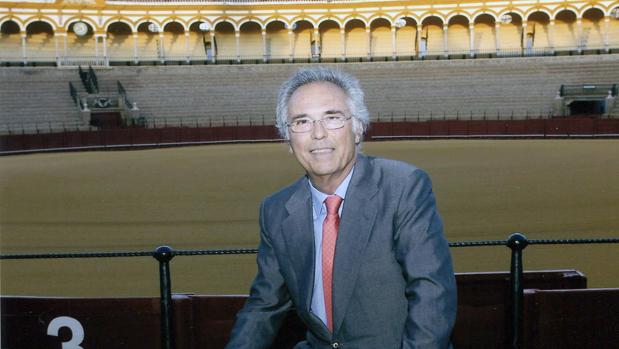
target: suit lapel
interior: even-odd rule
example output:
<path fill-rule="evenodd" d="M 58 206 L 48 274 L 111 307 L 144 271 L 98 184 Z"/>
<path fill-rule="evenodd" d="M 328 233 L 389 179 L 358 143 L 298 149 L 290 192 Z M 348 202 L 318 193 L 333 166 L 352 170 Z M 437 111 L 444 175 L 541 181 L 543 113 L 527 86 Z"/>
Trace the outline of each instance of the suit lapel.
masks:
<path fill-rule="evenodd" d="M 315 255 L 313 222 L 312 213 L 311 194 L 305 178 L 303 178 L 297 182 L 295 191 L 285 205 L 288 215 L 282 223 L 282 230 L 284 238 L 292 264 L 296 279 L 299 295 L 299 304 L 296 305 L 303 311 L 309 314 L 309 319 L 313 324 L 314 333 L 325 340 L 330 340 L 330 334 L 328 329 L 321 320 L 310 311 L 313 288 Z"/>
<path fill-rule="evenodd" d="M 282 223 L 282 230 L 292 264 L 293 269 L 296 275 L 298 287 L 300 304 L 296 305 L 309 312 L 310 306 L 313 282 L 314 266 L 314 258 L 315 254 L 311 199 L 311 195 L 305 178 L 301 178 L 296 185 L 296 189 L 289 199 L 284 205 L 289 215 Z"/>
<path fill-rule="evenodd" d="M 341 324 L 354 288 L 359 269 L 371 231 L 377 212 L 376 202 L 372 200 L 378 189 L 376 181 L 371 175 L 370 161 L 364 155 L 359 155 L 352 178 L 347 191 L 338 233 L 335 256 L 333 280 L 334 328 L 336 332 Z"/>

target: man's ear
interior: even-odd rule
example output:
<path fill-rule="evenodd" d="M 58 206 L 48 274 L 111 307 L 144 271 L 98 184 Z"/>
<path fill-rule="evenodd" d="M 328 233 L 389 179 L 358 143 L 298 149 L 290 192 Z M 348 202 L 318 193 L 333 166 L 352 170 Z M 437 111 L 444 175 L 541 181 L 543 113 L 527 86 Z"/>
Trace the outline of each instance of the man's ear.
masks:
<path fill-rule="evenodd" d="M 355 132 L 355 144 L 358 145 L 361 143 L 362 137 L 359 133 Z"/>

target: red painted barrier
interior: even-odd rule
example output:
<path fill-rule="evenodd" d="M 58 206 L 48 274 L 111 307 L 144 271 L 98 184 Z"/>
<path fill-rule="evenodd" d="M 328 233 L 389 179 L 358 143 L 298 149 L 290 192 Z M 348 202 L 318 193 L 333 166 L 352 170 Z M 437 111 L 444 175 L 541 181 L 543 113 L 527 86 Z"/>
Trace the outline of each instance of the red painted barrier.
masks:
<path fill-rule="evenodd" d="M 59 348 L 63 342 L 69 347 L 135 349 L 160 349 L 160 298 L 67 298 L 11 297 L 2 296 L 0 300 L 2 332 L 0 347 L 20 349 Z M 526 288 L 551 290 L 534 299 L 526 298 L 525 326 L 527 339 L 543 338 L 543 344 L 556 343 L 567 335 L 579 335 L 585 338 L 594 338 L 602 328 L 609 337 L 597 339 L 595 343 L 615 344 L 618 336 L 608 331 L 619 324 L 616 302 L 619 296 L 619 290 L 586 290 L 586 277 L 575 270 L 529 271 L 524 273 L 523 284 Z M 452 336 L 452 342 L 456 348 L 505 348 L 507 320 L 506 304 L 509 298 L 509 272 L 489 272 L 485 273 L 456 273 L 458 289 L 458 307 L 456 323 Z M 174 330 L 177 349 L 221 349 L 226 345 L 236 315 L 246 300 L 246 296 L 221 296 L 173 295 Z M 305 326 L 292 310 L 288 315 L 271 349 L 289 349 L 305 337 Z M 573 321 L 557 324 L 539 322 L 544 320 L 560 321 L 562 313 L 576 316 L 582 321 Z M 574 346 L 566 345 L 561 348 L 582 348 L 591 346 Z M 561 296 L 558 300 L 549 297 L 557 294 Z M 607 344 L 595 348 L 610 348 Z"/>
<path fill-rule="evenodd" d="M 243 126 L 138 128 L 127 128 L 84 131 L 68 131 L 57 133 L 18 134 L 0 136 L 0 151 L 5 152 L 34 151 L 39 150 L 90 147 L 109 147 L 145 145 L 150 146 L 205 142 L 224 142 L 266 140 L 278 140 L 279 136 L 274 125 L 245 125 Z M 503 120 L 437 120 L 415 121 L 383 121 L 371 123 L 365 140 L 397 138 L 433 137 L 561 137 L 582 136 L 608 136 L 617 137 L 619 133 L 619 119 L 579 118 L 559 118 L 553 119 Z"/>

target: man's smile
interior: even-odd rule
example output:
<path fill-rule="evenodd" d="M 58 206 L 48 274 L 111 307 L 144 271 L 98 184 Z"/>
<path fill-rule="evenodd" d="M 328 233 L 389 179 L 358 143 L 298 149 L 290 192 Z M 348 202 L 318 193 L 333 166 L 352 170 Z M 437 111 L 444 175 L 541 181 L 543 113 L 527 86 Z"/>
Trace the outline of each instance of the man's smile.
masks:
<path fill-rule="evenodd" d="M 317 148 L 310 150 L 310 153 L 315 154 L 320 154 L 333 152 L 336 149 L 332 147 L 324 147 L 322 148 Z"/>

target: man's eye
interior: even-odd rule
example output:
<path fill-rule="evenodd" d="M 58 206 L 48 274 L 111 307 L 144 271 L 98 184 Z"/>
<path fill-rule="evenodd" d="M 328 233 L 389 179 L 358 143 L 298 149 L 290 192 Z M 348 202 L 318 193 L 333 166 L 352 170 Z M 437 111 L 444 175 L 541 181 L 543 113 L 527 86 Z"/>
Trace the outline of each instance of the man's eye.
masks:
<path fill-rule="evenodd" d="M 325 119 L 327 121 L 338 121 L 343 118 L 342 117 L 341 115 L 329 115 L 331 116 L 326 116 Z"/>
<path fill-rule="evenodd" d="M 297 126 L 305 125 L 309 123 L 309 120 L 305 119 L 298 119 L 293 122 L 294 125 L 299 125 Z"/>

